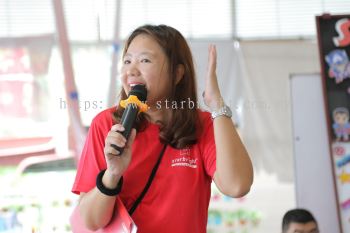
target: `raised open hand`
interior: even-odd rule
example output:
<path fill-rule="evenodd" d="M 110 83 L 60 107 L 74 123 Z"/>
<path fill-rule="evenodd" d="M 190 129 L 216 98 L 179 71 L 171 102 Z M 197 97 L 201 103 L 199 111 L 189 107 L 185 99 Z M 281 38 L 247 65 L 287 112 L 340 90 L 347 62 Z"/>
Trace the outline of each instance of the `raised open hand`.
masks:
<path fill-rule="evenodd" d="M 210 109 L 212 111 L 216 110 L 223 106 L 223 100 L 220 91 L 217 79 L 216 71 L 217 57 L 217 53 L 215 45 L 209 45 L 208 50 L 208 62 L 206 80 L 205 90 L 203 93 L 204 102 Z"/>

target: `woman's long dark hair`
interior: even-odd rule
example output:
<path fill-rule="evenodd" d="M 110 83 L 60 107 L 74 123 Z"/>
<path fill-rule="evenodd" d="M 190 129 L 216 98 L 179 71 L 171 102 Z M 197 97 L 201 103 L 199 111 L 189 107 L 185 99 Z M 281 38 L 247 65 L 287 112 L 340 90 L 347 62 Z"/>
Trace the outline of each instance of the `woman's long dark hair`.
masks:
<path fill-rule="evenodd" d="M 126 41 L 123 53 L 123 58 L 133 39 L 140 34 L 148 35 L 156 41 L 164 51 L 168 61 L 169 67 L 171 90 L 170 95 L 167 99 L 170 104 L 176 102 L 177 104 L 177 108 L 170 108 L 165 110 L 166 113 L 164 118 L 160 124 L 160 135 L 159 135 L 161 142 L 166 143 L 175 148 L 183 148 L 195 144 L 197 141 L 197 131 L 200 127 L 197 109 L 197 95 L 195 79 L 195 71 L 191 51 L 184 37 L 174 28 L 164 25 L 145 25 L 134 30 Z M 136 121 L 136 129 L 141 131 L 146 117 L 141 112 Z M 176 77 L 177 69 L 180 64 L 184 67 L 184 74 L 181 80 L 176 85 Z M 120 121 L 124 109 L 119 106 L 114 114 L 114 120 Z M 120 99 L 125 99 L 128 97 L 122 87 L 120 94 Z M 181 108 L 180 101 L 185 101 L 184 108 Z M 188 106 L 191 100 L 194 106 Z"/>

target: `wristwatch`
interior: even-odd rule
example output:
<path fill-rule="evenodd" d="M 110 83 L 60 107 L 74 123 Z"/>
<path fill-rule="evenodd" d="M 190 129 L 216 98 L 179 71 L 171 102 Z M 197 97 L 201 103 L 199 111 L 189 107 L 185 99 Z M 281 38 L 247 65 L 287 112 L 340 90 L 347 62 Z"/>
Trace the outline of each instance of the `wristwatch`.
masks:
<path fill-rule="evenodd" d="M 211 115 L 212 119 L 216 119 L 214 118 L 221 116 L 225 116 L 231 118 L 232 116 L 232 112 L 230 108 L 226 105 L 224 105 L 224 106 L 217 110 L 212 112 Z"/>

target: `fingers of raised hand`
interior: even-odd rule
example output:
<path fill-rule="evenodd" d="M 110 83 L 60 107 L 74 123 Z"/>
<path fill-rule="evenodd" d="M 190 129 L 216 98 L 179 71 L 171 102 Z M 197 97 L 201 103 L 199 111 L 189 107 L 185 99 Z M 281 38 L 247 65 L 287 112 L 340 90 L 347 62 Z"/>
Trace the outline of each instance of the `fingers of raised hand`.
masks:
<path fill-rule="evenodd" d="M 217 56 L 216 49 L 215 45 L 209 45 L 208 50 L 208 64 L 207 68 L 206 87 L 206 92 L 211 92 L 213 88 L 214 92 L 217 88 L 217 81 L 216 70 Z"/>
<path fill-rule="evenodd" d="M 216 68 L 217 58 L 216 46 L 211 44 L 210 46 L 209 44 L 208 51 L 209 55 L 208 56 L 208 74 L 211 75 L 216 72 Z"/>

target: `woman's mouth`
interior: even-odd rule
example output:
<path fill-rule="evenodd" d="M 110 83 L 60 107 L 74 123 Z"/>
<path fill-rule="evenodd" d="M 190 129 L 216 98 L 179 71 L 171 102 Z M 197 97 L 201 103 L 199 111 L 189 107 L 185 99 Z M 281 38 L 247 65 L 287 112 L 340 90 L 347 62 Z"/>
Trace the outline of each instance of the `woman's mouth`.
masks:
<path fill-rule="evenodd" d="M 144 84 L 130 84 L 131 89 L 132 88 L 137 85 L 143 85 L 144 87 Z"/>
<path fill-rule="evenodd" d="M 145 86 L 145 84 L 141 83 L 130 83 L 129 85 L 131 89 L 137 85 L 141 85 Z"/>

